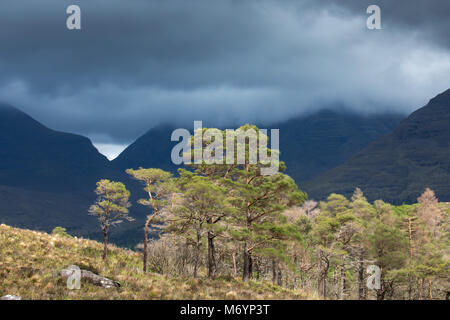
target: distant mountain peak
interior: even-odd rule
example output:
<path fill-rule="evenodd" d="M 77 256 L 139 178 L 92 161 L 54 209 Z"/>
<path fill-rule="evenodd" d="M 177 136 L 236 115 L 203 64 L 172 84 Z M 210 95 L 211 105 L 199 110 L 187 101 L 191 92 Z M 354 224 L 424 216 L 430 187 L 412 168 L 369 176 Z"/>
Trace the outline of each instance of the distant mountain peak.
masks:
<path fill-rule="evenodd" d="M 442 103 L 446 103 L 446 106 L 450 108 L 450 88 L 445 91 L 432 98 L 429 103 L 432 104 Z"/>
<path fill-rule="evenodd" d="M 97 151 L 88 138 L 75 134 L 56 131 L 48 128 L 22 111 L 7 104 L 0 103 L 0 185 L 8 186 L 36 188 L 40 190 L 46 190 L 79 189 L 92 188 L 92 180 L 97 179 L 97 172 L 102 172 L 108 164 L 107 159 Z M 91 179 L 84 179 L 87 175 Z M 91 183 L 85 186 L 86 181 Z"/>
<path fill-rule="evenodd" d="M 17 108 L 12 106 L 12 105 L 6 103 L 0 102 L 0 112 L 4 113 L 2 114 L 8 113 L 18 115 L 20 115 L 24 117 L 31 118 L 31 117 L 24 112 Z"/>

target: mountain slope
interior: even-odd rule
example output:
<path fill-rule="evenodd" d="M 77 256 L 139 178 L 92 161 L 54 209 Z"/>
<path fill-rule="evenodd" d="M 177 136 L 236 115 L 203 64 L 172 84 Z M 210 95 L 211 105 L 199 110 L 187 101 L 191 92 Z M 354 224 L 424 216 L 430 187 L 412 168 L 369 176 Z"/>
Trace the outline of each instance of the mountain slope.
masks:
<path fill-rule="evenodd" d="M 109 163 L 107 159 L 97 151 L 88 138 L 73 134 L 54 131 L 46 127 L 21 111 L 5 104 L 0 104 L 0 200 L 2 204 L 0 211 L 0 223 L 7 223 L 12 225 L 50 231 L 56 226 L 64 226 L 76 235 L 97 227 L 95 219 L 87 215 L 87 209 L 95 198 L 93 191 L 95 187 L 95 182 L 105 174 Z"/>
<path fill-rule="evenodd" d="M 171 161 L 171 151 L 173 146 L 177 144 L 177 142 L 171 142 L 171 133 L 177 128 L 167 125 L 160 125 L 148 131 L 125 149 L 121 154 L 111 162 L 111 166 L 116 170 L 123 171 L 129 168 L 137 168 L 141 166 L 147 168 L 159 168 L 161 169 L 175 172 L 177 168 Z"/>
<path fill-rule="evenodd" d="M 92 190 L 95 186 L 95 182 L 98 177 L 108 166 L 108 160 L 96 150 L 88 138 L 73 134 L 54 131 L 44 126 L 26 114 L 10 106 L 0 104 L 0 185 L 4 185 L 23 188 L 60 192 L 66 191 L 75 192 L 88 189 Z"/>
<path fill-rule="evenodd" d="M 404 117 L 397 114 L 387 114 L 366 116 L 344 111 L 323 110 L 314 114 L 304 117 L 300 117 L 273 126 L 280 129 L 280 142 L 281 160 L 285 161 L 287 168 L 287 172 L 301 186 L 307 181 L 340 164 L 379 137 L 395 128 Z"/>
<path fill-rule="evenodd" d="M 96 231 L 98 223 L 95 218 L 87 215 L 87 209 L 94 199 L 91 194 L 82 195 L 82 194 L 59 193 L 25 189 L 5 186 L 0 186 L 0 201 L 1 205 L 0 214 L 0 222 L 18 227 L 49 231 L 58 226 L 65 226 L 70 233 L 78 235 L 85 234 L 87 230 Z"/>
<path fill-rule="evenodd" d="M 352 193 L 355 187 L 360 187 L 370 200 L 381 199 L 395 203 L 413 203 L 426 187 L 433 189 L 442 201 L 450 201 L 450 89 L 430 100 L 426 106 L 414 112 L 397 127 L 393 132 L 382 137 L 341 165 L 327 172 L 306 185 L 306 189 L 313 198 L 321 199 L 332 192 L 341 193 L 348 196 Z"/>

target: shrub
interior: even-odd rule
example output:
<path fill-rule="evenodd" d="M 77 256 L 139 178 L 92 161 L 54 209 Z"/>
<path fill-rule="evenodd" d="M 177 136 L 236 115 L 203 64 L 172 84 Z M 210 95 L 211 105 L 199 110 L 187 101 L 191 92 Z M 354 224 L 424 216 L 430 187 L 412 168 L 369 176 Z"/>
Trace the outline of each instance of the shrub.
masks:
<path fill-rule="evenodd" d="M 60 227 L 59 226 L 55 227 L 52 231 L 53 236 L 54 235 L 58 235 L 62 237 L 67 237 L 71 238 L 72 236 L 66 232 L 66 228 Z"/>

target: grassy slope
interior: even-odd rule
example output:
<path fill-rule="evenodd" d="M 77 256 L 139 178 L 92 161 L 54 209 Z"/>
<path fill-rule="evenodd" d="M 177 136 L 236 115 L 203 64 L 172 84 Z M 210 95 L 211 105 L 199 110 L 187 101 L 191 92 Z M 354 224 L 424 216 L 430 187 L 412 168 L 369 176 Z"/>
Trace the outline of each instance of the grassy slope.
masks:
<path fill-rule="evenodd" d="M 176 279 L 153 273 L 144 274 L 141 270 L 142 266 L 140 254 L 132 251 L 110 246 L 109 259 L 107 265 L 101 260 L 102 244 L 95 241 L 66 237 L 10 227 L 3 224 L 0 227 L 0 296 L 11 294 L 19 295 L 24 299 L 237 299 L 306 299 L 307 295 L 301 292 L 284 289 L 267 282 L 253 282 L 245 283 L 232 279 L 218 279 L 213 281 L 206 279 Z M 122 286 L 118 289 L 105 289 L 83 282 L 80 290 L 71 290 L 67 289 L 65 282 L 58 277 L 57 272 L 71 264 L 75 264 L 84 269 L 90 270 L 108 278 L 118 281 Z"/>

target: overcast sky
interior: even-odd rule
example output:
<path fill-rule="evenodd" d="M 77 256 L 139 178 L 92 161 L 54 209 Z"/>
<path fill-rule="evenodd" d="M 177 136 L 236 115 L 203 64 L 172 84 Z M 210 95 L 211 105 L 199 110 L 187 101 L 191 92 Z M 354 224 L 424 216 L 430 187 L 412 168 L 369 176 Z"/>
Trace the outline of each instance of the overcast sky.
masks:
<path fill-rule="evenodd" d="M 37 0 L 0 0 L 0 100 L 16 106 L 53 129 L 87 135 L 107 155 L 112 156 L 153 126 L 168 122 L 188 126 L 187 120 L 197 119 L 220 125 L 246 121 L 266 124 L 323 108 L 344 107 L 365 113 L 395 111 L 407 114 L 425 104 L 432 97 L 450 87 L 450 0 L 215 0 Z M 82 12 L 82 30 L 69 31 L 66 27 L 66 8 L 72 4 L 80 5 Z M 367 30 L 367 6 L 374 3 L 381 7 L 382 30 Z"/>

